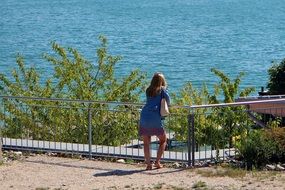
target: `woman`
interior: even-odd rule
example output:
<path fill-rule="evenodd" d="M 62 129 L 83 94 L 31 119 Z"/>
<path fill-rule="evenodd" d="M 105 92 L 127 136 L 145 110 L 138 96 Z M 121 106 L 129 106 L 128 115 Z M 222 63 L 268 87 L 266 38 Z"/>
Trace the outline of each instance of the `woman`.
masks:
<path fill-rule="evenodd" d="M 157 153 L 157 157 L 154 166 L 157 168 L 161 168 L 160 160 L 165 149 L 166 144 L 166 140 L 167 140 L 165 131 L 163 127 L 163 121 L 162 123 L 163 118 L 160 114 L 160 110 L 161 98 L 165 98 L 168 105 L 170 105 L 170 99 L 169 95 L 166 90 L 166 85 L 167 87 L 166 81 L 162 73 L 155 73 L 152 79 L 149 87 L 147 88 L 146 93 L 147 99 L 146 103 L 141 112 L 139 128 L 139 135 L 142 136 L 144 144 L 144 151 L 145 161 L 147 165 L 147 170 L 152 170 L 152 165 L 150 159 L 150 148 L 151 136 L 156 135 L 159 140 L 159 148 Z"/>

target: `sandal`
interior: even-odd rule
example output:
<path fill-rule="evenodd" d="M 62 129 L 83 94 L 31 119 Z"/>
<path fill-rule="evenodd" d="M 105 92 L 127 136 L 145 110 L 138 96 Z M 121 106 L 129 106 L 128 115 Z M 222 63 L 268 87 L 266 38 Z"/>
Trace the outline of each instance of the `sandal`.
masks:
<path fill-rule="evenodd" d="M 146 170 L 152 170 L 152 165 L 150 164 L 151 165 L 147 165 Z"/>
<path fill-rule="evenodd" d="M 160 164 L 160 162 L 155 162 L 154 166 L 158 169 L 163 168 L 163 166 L 164 165 Z"/>

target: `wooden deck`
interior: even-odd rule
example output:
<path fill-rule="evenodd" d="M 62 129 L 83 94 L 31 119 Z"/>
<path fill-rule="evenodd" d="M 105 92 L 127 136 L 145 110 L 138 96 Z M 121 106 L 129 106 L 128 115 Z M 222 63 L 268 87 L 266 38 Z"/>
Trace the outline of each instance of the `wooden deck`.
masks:
<path fill-rule="evenodd" d="M 263 103 L 253 104 L 249 106 L 251 111 L 258 112 L 256 113 L 270 114 L 276 117 L 285 117 L 285 103 L 283 100 L 283 102 L 265 103 Z"/>

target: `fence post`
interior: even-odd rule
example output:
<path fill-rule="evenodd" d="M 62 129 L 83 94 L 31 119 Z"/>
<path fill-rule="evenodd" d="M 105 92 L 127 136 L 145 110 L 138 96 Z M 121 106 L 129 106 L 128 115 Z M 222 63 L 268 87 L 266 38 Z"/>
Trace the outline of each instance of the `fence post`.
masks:
<path fill-rule="evenodd" d="M 2 128 L 4 128 L 4 126 L 0 126 L 0 164 L 3 163 L 3 154 L 2 149 L 3 147 L 2 138 L 3 140 L 2 135 Z M 3 103 L 3 115 L 5 115 L 5 110 L 4 99 L 2 99 Z M 5 121 L 4 122 L 5 118 L 3 118 L 3 119 L 3 124 Z M 1 107 L 0 109 L 2 109 Z"/>
<path fill-rule="evenodd" d="M 92 113 L 90 107 L 90 103 L 88 106 L 88 135 L 89 151 L 89 159 L 93 158 L 92 157 Z"/>
<path fill-rule="evenodd" d="M 194 114 L 195 113 L 191 114 L 191 130 L 192 146 L 192 167 L 196 166 L 195 165 L 195 133 L 194 118 Z"/>
<path fill-rule="evenodd" d="M 195 127 L 194 124 L 194 114 L 189 114 L 188 117 L 188 137 L 187 141 L 188 151 L 188 166 L 190 166 L 194 167 L 195 163 L 195 136 L 194 132 L 195 134 L 194 127 Z"/>
<path fill-rule="evenodd" d="M 2 150 L 2 134 L 1 130 L 2 130 L 0 127 L 0 164 L 3 163 L 3 159 Z"/>

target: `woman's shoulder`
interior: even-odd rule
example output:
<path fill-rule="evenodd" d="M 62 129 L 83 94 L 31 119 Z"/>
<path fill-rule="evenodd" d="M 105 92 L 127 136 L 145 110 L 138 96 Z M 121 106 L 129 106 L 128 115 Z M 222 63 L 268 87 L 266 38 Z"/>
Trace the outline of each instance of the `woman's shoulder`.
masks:
<path fill-rule="evenodd" d="M 166 87 L 162 87 L 161 90 L 161 91 L 160 95 L 163 96 L 169 97 L 169 95 L 168 91 Z"/>
<path fill-rule="evenodd" d="M 163 86 L 162 88 L 161 86 L 161 92 L 164 93 L 168 93 L 168 92 L 167 88 Z"/>

